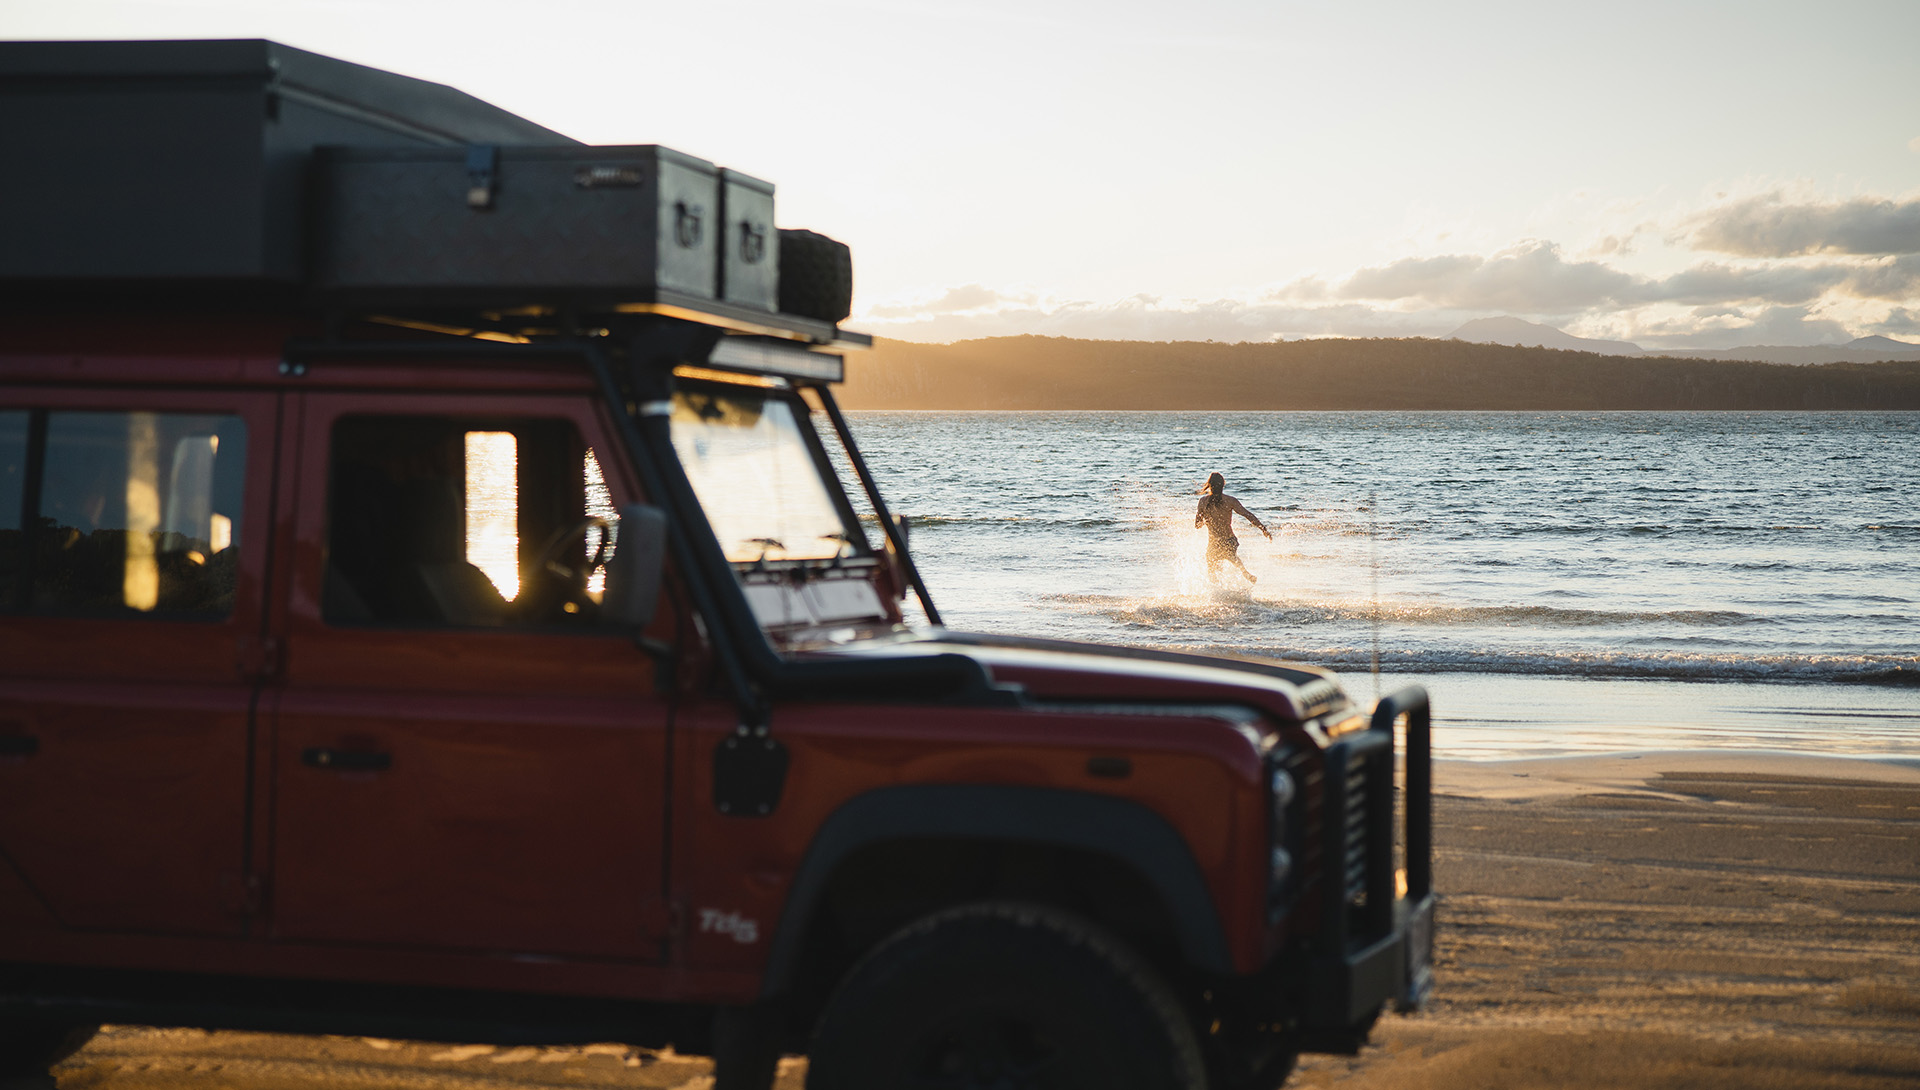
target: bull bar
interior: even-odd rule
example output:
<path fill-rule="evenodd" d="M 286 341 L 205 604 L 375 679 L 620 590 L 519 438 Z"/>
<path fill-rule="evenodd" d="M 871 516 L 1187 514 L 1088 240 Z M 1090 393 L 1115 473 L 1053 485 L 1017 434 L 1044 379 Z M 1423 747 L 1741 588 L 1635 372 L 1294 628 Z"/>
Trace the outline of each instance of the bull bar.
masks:
<path fill-rule="evenodd" d="M 1379 700 L 1368 729 L 1344 736 L 1325 751 L 1321 900 L 1323 927 L 1306 966 L 1311 1002 L 1302 1013 L 1301 1028 L 1308 1037 L 1338 1038 L 1368 1028 L 1384 1004 L 1406 1012 L 1422 1006 L 1431 991 L 1433 929 L 1431 708 L 1426 690 L 1410 685 Z M 1404 716 L 1407 722 L 1403 800 L 1406 891 L 1397 896 L 1394 860 L 1394 811 L 1395 723 Z"/>

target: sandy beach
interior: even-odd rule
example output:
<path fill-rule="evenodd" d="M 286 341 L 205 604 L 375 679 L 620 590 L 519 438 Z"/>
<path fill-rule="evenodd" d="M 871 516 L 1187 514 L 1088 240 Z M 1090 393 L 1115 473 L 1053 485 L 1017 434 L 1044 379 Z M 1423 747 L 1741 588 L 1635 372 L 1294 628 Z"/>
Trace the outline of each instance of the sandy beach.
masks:
<path fill-rule="evenodd" d="M 1290 1086 L 1365 1088 L 1626 1088 L 1671 1087 L 1890 1088 L 1920 1085 L 1920 769 L 1877 762 L 1714 752 L 1440 764 L 1436 873 L 1444 898 L 1434 1003 L 1418 1017 L 1382 1019 L 1371 1048 L 1355 1059 L 1310 1057 Z"/>
<path fill-rule="evenodd" d="M 1288 1085 L 1349 1090 L 1591 1090 L 1676 1088 L 1890 1090 L 1920 1086 L 1920 769 L 1903 763 L 1713 751 L 1438 763 L 1436 875 L 1443 896 L 1434 1002 L 1417 1016 L 1383 1016 L 1372 1045 L 1356 1057 L 1308 1056 Z M 46 1079 L 7 1086 L 90 1090 L 510 1087 L 707 1087 L 707 1061 L 615 1045 L 538 1049 L 112 1027 Z M 784 1060 L 779 1087 L 801 1088 L 806 1064 Z"/>

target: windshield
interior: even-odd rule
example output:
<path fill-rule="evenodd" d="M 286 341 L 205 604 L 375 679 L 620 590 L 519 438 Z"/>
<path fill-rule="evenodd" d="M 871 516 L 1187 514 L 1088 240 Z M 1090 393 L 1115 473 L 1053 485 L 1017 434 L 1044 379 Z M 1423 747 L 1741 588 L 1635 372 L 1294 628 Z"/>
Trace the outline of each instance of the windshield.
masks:
<path fill-rule="evenodd" d="M 729 562 L 827 559 L 854 555 L 854 533 L 843 515 L 787 399 L 766 391 L 735 388 L 692 388 L 675 392 L 670 426 L 672 443 Z"/>

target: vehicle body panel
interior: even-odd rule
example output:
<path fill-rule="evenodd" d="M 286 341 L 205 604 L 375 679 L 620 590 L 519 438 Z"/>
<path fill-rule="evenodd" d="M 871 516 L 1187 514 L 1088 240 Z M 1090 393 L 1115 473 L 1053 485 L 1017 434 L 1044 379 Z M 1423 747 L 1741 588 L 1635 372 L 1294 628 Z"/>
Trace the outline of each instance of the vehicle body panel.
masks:
<path fill-rule="evenodd" d="M 500 420 L 555 419 L 571 422 L 591 448 L 610 449 L 588 400 L 576 397 L 315 394 L 303 395 L 292 600 L 287 620 L 285 671 L 270 693 L 274 788 L 273 934 L 282 938 L 659 960 L 661 933 L 642 924 L 665 892 L 661 885 L 667 705 L 656 689 L 653 664 L 626 635 L 329 624 L 321 611 L 331 441 L 336 423 L 344 416 L 447 416 Z M 382 754 L 392 765 L 380 770 L 313 767 L 312 752 Z M 615 502 L 634 502 L 629 479 L 615 475 Z"/>
<path fill-rule="evenodd" d="M 271 396 L 217 389 L 184 391 L 0 386 L 6 406 L 61 414 L 142 412 L 240 417 L 247 430 L 245 517 L 231 606 L 227 616 L 186 619 L 128 612 L 51 614 L 38 610 L 0 613 L 0 731 L 37 738 L 37 753 L 0 761 L 0 849 L 63 927 L 187 934 L 236 934 L 241 929 L 252 710 L 257 681 L 249 662 L 261 621 L 275 431 Z"/>
<path fill-rule="evenodd" d="M 1264 810 L 1258 807 L 1258 751 L 1237 724 L 1199 712 L 1181 716 L 1131 716 L 1057 710 L 816 703 L 783 706 L 771 726 L 793 757 L 778 822 L 722 815 L 713 806 L 706 765 L 714 748 L 733 732 L 737 718 L 722 704 L 681 715 L 677 783 L 686 785 L 676 826 L 676 891 L 692 912 L 688 958 L 693 966 L 759 969 L 765 965 L 774 924 L 795 908 L 786 897 L 820 829 L 838 810 L 873 790 L 960 785 L 1019 786 L 1127 800 L 1147 809 L 1180 834 L 1213 906 L 1247 904 L 1259 912 L 1261 894 L 1246 888 L 1246 876 L 1264 850 Z M 699 930 L 698 912 L 707 908 L 754 921 L 761 941 L 741 942 L 732 935 Z M 1234 928 L 1233 963 L 1249 968 L 1265 956 L 1259 929 Z M 1125 779 L 1101 779 L 1088 771 L 1090 757 L 1127 755 L 1133 769 Z M 1198 798 L 1222 801 L 1222 806 L 1194 806 Z M 1034 842 L 1047 842 L 1044 829 L 1032 832 Z"/>

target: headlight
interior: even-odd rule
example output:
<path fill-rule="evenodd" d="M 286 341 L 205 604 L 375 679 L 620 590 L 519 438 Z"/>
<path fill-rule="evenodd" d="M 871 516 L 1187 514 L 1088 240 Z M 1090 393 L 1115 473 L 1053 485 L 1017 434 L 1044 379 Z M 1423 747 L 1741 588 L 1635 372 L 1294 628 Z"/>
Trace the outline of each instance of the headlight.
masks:
<path fill-rule="evenodd" d="M 1280 767 L 1277 758 L 1271 767 L 1269 783 L 1270 807 L 1270 840 L 1269 917 L 1275 920 L 1285 909 L 1294 857 L 1289 847 L 1291 835 L 1289 811 L 1296 798 L 1297 788 L 1293 778 L 1285 768 Z"/>
<path fill-rule="evenodd" d="M 1270 796 L 1275 839 L 1278 840 L 1286 825 L 1287 811 L 1296 795 L 1296 787 L 1292 777 L 1284 768 L 1274 767 L 1271 774 Z"/>

